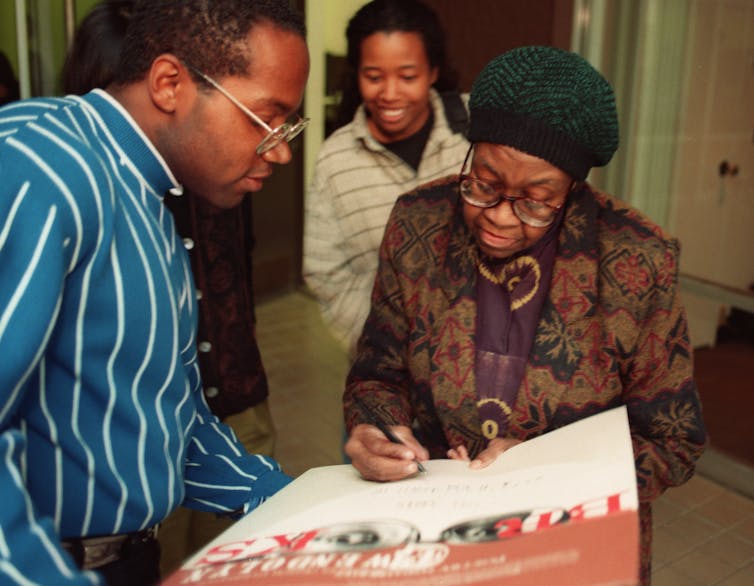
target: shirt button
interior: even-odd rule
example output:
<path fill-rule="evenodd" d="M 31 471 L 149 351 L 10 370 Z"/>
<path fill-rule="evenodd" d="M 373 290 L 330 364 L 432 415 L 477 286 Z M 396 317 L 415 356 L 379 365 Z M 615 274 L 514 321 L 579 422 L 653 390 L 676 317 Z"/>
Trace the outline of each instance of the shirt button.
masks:
<path fill-rule="evenodd" d="M 207 387 L 204 392 L 205 392 L 205 396 L 208 398 L 214 398 L 218 396 L 220 391 L 217 387 L 211 386 L 212 387 Z"/>
<path fill-rule="evenodd" d="M 209 341 L 203 341 L 198 344 L 198 350 L 201 352 L 206 353 L 211 351 L 212 345 Z"/>
<path fill-rule="evenodd" d="M 186 250 L 192 250 L 194 247 L 195 243 L 194 243 L 193 239 L 187 237 L 183 239 L 183 243 Z"/>
<path fill-rule="evenodd" d="M 197 288 L 196 293 L 196 298 L 197 300 L 201 300 L 203 298 L 203 294 L 201 290 Z"/>

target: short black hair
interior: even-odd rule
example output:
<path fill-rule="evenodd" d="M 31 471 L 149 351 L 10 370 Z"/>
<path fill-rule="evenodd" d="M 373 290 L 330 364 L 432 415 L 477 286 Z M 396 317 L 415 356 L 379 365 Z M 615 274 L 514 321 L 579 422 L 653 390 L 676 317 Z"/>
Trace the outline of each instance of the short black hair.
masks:
<path fill-rule="evenodd" d="M 4 53 L 0 51 L 0 84 L 6 88 L 5 96 L 0 96 L 0 105 L 12 102 L 19 99 L 20 93 L 19 83 L 16 77 L 10 61 Z"/>
<path fill-rule="evenodd" d="M 447 61 L 445 32 L 436 12 L 419 0 L 373 0 L 360 8 L 349 21 L 346 31 L 347 45 L 347 68 L 344 81 L 342 97 L 338 112 L 338 125 L 349 123 L 361 101 L 358 85 L 358 73 L 361 57 L 361 46 L 364 39 L 378 32 L 401 32 L 418 33 L 421 37 L 430 67 L 438 67 L 438 79 L 433 85 L 438 91 L 457 90 L 457 75 Z"/>
<path fill-rule="evenodd" d="M 117 69 L 124 40 L 134 4 L 134 0 L 105 0 L 94 6 L 82 20 L 78 27 L 72 43 L 66 55 L 62 73 L 62 88 L 66 94 L 84 94 L 94 88 L 105 88 L 112 82 Z"/>
<path fill-rule="evenodd" d="M 254 26 L 262 22 L 267 22 L 305 38 L 306 32 L 303 16 L 291 6 L 289 0 L 137 0 L 123 46 L 119 65 L 114 80 L 116 84 L 128 84 L 142 79 L 158 56 L 165 53 L 171 53 L 186 63 L 212 77 L 221 77 L 230 75 L 245 76 L 252 56 L 248 52 L 246 42 L 248 34 Z"/>

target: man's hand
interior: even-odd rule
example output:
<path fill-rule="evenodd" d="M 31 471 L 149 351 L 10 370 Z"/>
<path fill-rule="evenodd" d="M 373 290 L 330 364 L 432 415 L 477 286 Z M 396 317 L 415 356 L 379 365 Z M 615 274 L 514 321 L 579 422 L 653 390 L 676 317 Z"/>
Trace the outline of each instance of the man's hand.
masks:
<path fill-rule="evenodd" d="M 462 445 L 448 450 L 447 455 L 449 459 L 468 461 L 470 462 L 469 467 L 473 469 L 481 469 L 486 467 L 495 461 L 500 454 L 521 442 L 520 440 L 508 438 L 494 438 L 483 451 L 479 453 L 475 459 L 471 460 L 466 447 Z"/>
<path fill-rule="evenodd" d="M 408 426 L 391 426 L 391 430 L 404 444 L 397 444 L 389 441 L 381 431 L 375 426 L 364 424 L 360 424 L 353 429 L 344 447 L 346 454 L 351 458 L 353 466 L 358 470 L 365 479 L 384 482 L 398 480 L 415 474 L 418 470 L 417 461 L 425 461 L 430 457 L 427 451 L 416 439 Z"/>

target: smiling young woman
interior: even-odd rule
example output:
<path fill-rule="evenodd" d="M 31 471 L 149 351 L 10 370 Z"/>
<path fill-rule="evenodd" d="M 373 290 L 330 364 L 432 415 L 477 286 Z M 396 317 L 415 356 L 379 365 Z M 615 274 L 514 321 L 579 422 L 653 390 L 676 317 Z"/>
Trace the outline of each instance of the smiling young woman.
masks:
<path fill-rule="evenodd" d="M 413 32 L 377 32 L 365 38 L 361 44 L 361 61 L 358 72 L 359 87 L 368 118 L 367 122 L 370 132 L 379 142 L 389 143 L 409 138 L 420 131 L 431 115 L 430 100 L 430 90 L 438 75 L 437 67 L 431 66 L 420 34 Z"/>
<path fill-rule="evenodd" d="M 306 283 L 318 299 L 326 325 L 351 356 L 368 311 L 370 294 L 377 266 L 377 251 L 390 211 L 399 195 L 421 184 L 458 171 L 469 146 L 465 137 L 452 122 L 461 114 L 466 119 L 465 100 L 455 89 L 455 76 L 446 63 L 444 32 L 435 13 L 418 0 L 373 0 L 362 7 L 352 18 L 347 26 L 349 78 L 343 89 L 338 118 L 345 124 L 326 140 L 320 151 L 306 199 L 303 269 Z M 454 101 L 445 101 L 450 90 Z"/>

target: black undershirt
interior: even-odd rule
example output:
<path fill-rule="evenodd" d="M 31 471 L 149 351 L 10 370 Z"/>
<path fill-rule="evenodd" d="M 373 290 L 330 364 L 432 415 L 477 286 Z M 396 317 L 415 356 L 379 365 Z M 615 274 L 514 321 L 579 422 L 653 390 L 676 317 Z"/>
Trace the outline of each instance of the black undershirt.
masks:
<path fill-rule="evenodd" d="M 423 153 L 425 147 L 434 122 L 434 117 L 431 111 L 427 120 L 423 126 L 415 133 L 410 137 L 400 140 L 387 143 L 381 142 L 382 145 L 402 159 L 416 171 L 421 161 Z"/>

